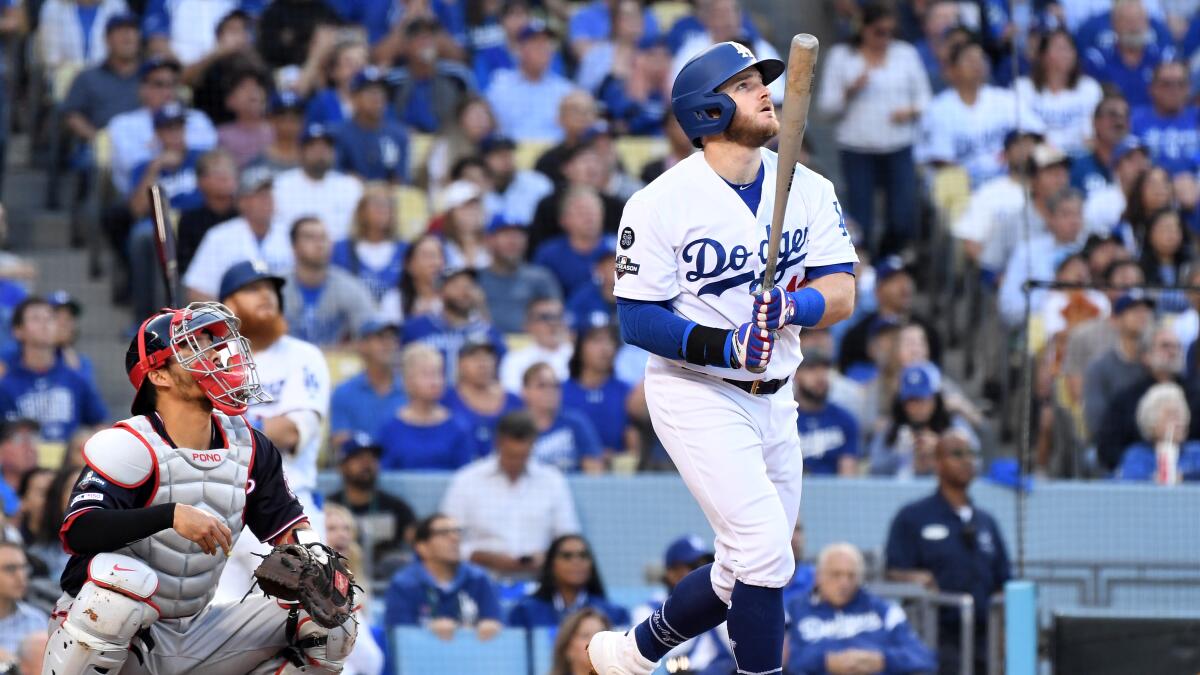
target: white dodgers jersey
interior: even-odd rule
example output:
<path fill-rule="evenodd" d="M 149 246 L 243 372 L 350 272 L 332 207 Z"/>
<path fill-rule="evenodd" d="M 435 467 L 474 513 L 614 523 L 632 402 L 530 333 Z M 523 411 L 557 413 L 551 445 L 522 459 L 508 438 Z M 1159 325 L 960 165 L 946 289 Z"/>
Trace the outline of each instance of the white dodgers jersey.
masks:
<path fill-rule="evenodd" d="M 752 214 L 744 201 L 710 166 L 700 151 L 683 160 L 632 196 L 624 209 L 618 241 L 615 294 L 624 299 L 655 302 L 669 301 L 675 314 L 704 326 L 730 330 L 752 319 L 753 293 L 759 290 L 766 257 L 777 175 L 777 154 L 763 148 L 764 179 L 757 214 Z M 803 165 L 797 165 L 781 237 L 774 284 L 793 292 L 805 282 L 805 268 L 858 262 L 832 183 Z M 787 326 L 779 332 L 766 374 L 678 362 L 683 367 L 718 377 L 743 380 L 788 378 L 801 362 L 800 326 Z"/>
<path fill-rule="evenodd" d="M 330 399 L 330 378 L 327 363 L 320 349 L 305 341 L 284 335 L 268 348 L 253 353 L 262 388 L 273 398 L 271 402 L 252 405 L 246 415 L 249 419 L 269 418 L 299 411 L 312 411 L 323 421 L 327 419 Z M 317 462 L 323 435 L 313 433 L 294 454 L 283 453 L 283 469 L 289 485 L 295 492 L 316 490 Z"/>

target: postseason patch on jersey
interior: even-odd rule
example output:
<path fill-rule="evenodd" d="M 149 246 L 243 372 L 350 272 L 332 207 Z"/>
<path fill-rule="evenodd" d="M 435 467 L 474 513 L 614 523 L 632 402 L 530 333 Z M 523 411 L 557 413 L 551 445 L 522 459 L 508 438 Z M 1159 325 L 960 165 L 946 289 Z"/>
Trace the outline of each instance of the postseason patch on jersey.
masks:
<path fill-rule="evenodd" d="M 621 255 L 616 257 L 615 262 L 615 268 L 618 279 L 628 274 L 633 275 L 637 275 L 641 264 L 633 263 L 628 256 Z M 631 238 L 633 233 L 630 232 Z"/>
<path fill-rule="evenodd" d="M 629 249 L 635 242 L 635 237 L 633 229 L 627 226 L 621 231 L 619 242 L 621 249 Z"/>

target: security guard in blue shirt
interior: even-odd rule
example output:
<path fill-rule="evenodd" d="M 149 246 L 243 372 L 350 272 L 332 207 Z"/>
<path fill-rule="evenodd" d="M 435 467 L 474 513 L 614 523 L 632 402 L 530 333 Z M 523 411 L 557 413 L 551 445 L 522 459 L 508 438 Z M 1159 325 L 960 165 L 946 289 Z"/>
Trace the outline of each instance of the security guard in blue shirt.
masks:
<path fill-rule="evenodd" d="M 946 592 L 970 593 L 975 604 L 975 660 L 977 672 L 985 672 L 987 621 L 990 596 L 1001 589 L 1010 576 L 1009 560 L 999 528 L 993 517 L 972 503 L 966 491 L 975 475 L 975 455 L 968 440 L 959 432 L 952 430 L 942 434 L 935 455 L 938 489 L 933 495 L 904 506 L 891 523 L 886 549 L 887 576 L 890 580 L 913 582 Z M 957 610 L 942 610 L 939 621 L 939 674 L 959 673 L 960 653 L 960 619 Z"/>

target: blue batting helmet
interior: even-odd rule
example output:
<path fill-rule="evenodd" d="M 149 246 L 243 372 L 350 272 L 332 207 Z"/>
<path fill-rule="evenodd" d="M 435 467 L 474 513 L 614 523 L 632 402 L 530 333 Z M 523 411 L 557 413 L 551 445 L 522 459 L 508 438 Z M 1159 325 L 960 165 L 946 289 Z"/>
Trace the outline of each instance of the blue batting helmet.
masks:
<path fill-rule="evenodd" d="M 702 137 L 723 132 L 733 119 L 736 105 L 730 96 L 716 91 L 720 85 L 735 75 L 751 67 L 758 68 L 766 85 L 784 73 L 785 64 L 777 59 L 757 59 L 749 49 L 737 42 L 722 42 L 705 49 L 687 62 L 676 77 L 671 91 L 672 109 L 677 120 L 695 147 L 700 148 Z"/>

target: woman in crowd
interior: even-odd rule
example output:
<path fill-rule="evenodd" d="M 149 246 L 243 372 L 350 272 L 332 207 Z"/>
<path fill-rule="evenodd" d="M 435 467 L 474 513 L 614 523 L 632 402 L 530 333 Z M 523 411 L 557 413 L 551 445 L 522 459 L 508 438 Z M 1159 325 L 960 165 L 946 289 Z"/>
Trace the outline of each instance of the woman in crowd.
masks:
<path fill-rule="evenodd" d="M 452 124 L 437 137 L 430 148 L 427 161 L 418 163 L 417 178 L 419 183 L 425 185 L 432 196 L 438 194 L 448 182 L 451 168 L 461 159 L 479 155 L 481 142 L 496 131 L 495 117 L 485 98 L 471 94 L 460 101 Z"/>
<path fill-rule="evenodd" d="M 912 147 L 916 139 L 918 121 L 931 96 L 928 76 L 917 52 L 911 45 L 893 38 L 896 28 L 896 19 L 891 8 L 882 2 L 870 2 L 862 9 L 860 30 L 850 45 L 837 45 L 830 51 L 817 104 L 819 113 L 836 120 L 835 138 L 840 151 L 846 189 L 843 204 L 849 216 L 860 224 L 867 244 L 875 241 L 874 195 L 880 189 L 886 196 L 885 224 L 891 229 L 882 236 L 882 244 L 871 246 L 873 252 L 893 252 L 902 248 L 913 235 L 911 229 L 917 218 L 917 193 L 912 188 L 916 181 Z"/>
<path fill-rule="evenodd" d="M 474 457 L 482 457 L 492 452 L 494 433 L 497 423 L 503 415 L 521 408 L 523 403 L 519 397 L 505 391 L 497 376 L 497 357 L 494 346 L 488 341 L 467 342 L 458 353 L 457 381 L 454 387 L 446 392 L 443 403 L 467 429 L 474 443 Z"/>
<path fill-rule="evenodd" d="M 444 240 L 446 269 L 470 268 L 478 270 L 488 267 L 492 261 L 484 240 L 485 214 L 482 199 L 483 193 L 475 183 L 459 179 L 451 184 L 442 192 L 443 210 L 440 231 Z"/>
<path fill-rule="evenodd" d="M 631 622 L 627 609 L 609 602 L 589 545 L 582 536 L 571 534 L 557 537 L 549 547 L 539 575 L 537 590 L 517 602 L 510 612 L 506 626 L 523 628 L 558 626 L 567 615 L 589 606 L 602 613 L 613 625 L 626 626 Z"/>
<path fill-rule="evenodd" d="M 55 479 L 55 471 L 47 468 L 35 467 L 23 473 L 19 481 L 17 493 L 21 503 L 18 526 L 21 534 L 22 540 L 28 544 L 38 539 L 41 531 L 49 490 Z"/>
<path fill-rule="evenodd" d="M 592 474 L 604 473 L 605 466 L 601 442 L 593 425 L 587 418 L 574 411 L 563 409 L 561 384 L 552 366 L 541 361 L 527 369 L 522 380 L 522 398 L 539 431 L 539 436 L 533 446 L 532 455 L 534 459 L 552 465 L 565 472 L 581 471 Z"/>
<path fill-rule="evenodd" d="M 577 412 L 589 419 L 599 434 L 606 456 L 611 456 L 627 448 L 626 437 L 628 432 L 627 407 L 631 387 L 614 377 L 614 361 L 619 342 L 613 325 L 592 326 L 579 334 L 568 366 L 570 377 L 562 386 L 562 407 Z"/>
<path fill-rule="evenodd" d="M 908 477 L 932 474 L 934 467 L 934 453 L 939 435 L 952 427 L 959 430 L 970 438 L 972 447 L 978 449 L 978 441 L 969 423 L 959 415 L 949 412 L 940 390 L 940 373 L 931 363 L 909 367 L 902 371 L 899 388 L 893 400 L 891 420 L 886 429 L 876 434 L 871 444 L 869 463 L 871 474 Z"/>
<path fill-rule="evenodd" d="M 217 127 L 218 146 L 230 153 L 240 170 L 262 155 L 274 139 L 272 128 L 267 118 L 268 87 L 261 74 L 250 70 L 238 76 L 225 98 L 225 108 L 234 115 L 232 120 Z"/>
<path fill-rule="evenodd" d="M 441 353 L 429 345 L 418 342 L 406 346 L 401 355 L 401 368 L 404 388 L 408 399 L 391 420 L 383 424 L 375 439 L 383 449 L 380 466 L 385 470 L 455 470 L 474 459 L 472 440 L 462 425 L 441 402 L 445 392 L 445 367 Z"/>
<path fill-rule="evenodd" d="M 396 287 L 387 291 L 380 302 L 380 315 L 387 320 L 398 324 L 413 317 L 428 314 L 435 314 L 441 311 L 440 280 L 446 266 L 442 243 L 437 236 L 423 235 L 412 242 L 405 251 L 398 283 Z"/>
<path fill-rule="evenodd" d="M 1019 79 L 1016 84 L 1017 97 L 1029 102 L 1032 108 L 1046 124 L 1045 136 L 1049 143 L 1068 155 L 1087 151 L 1087 143 L 1091 136 L 1093 113 L 1102 96 L 1102 89 L 1095 80 L 1082 73 L 1078 53 L 1072 35 L 1063 28 L 1058 28 L 1043 35 L 1038 44 L 1030 75 Z"/>
<path fill-rule="evenodd" d="M 346 558 L 346 564 L 358 584 L 355 594 L 356 609 L 353 618 L 362 626 L 366 626 L 370 602 L 370 578 L 363 566 L 363 551 L 357 542 L 359 531 L 352 513 L 341 504 L 326 502 L 323 508 L 325 520 L 326 540 L 329 546 Z M 373 675 L 381 673 L 384 663 L 384 654 L 376 642 L 372 630 L 370 635 L 360 635 L 345 663 L 343 675 Z"/>
<path fill-rule="evenodd" d="M 1149 216 L 1140 261 L 1146 283 L 1172 287 L 1183 285 L 1185 278 L 1185 269 L 1195 256 L 1191 239 L 1178 211 L 1168 208 L 1157 211 Z M 1186 295 L 1181 291 L 1165 291 L 1157 297 L 1158 309 L 1163 312 L 1178 313 L 1187 309 L 1189 305 Z"/>
<path fill-rule="evenodd" d="M 1179 481 L 1200 481 L 1200 441 L 1187 440 L 1191 416 L 1186 396 L 1182 387 L 1174 381 L 1152 385 L 1139 401 L 1136 412 L 1137 423 L 1143 440 L 1128 446 L 1125 450 L 1115 474 L 1121 480 L 1149 481 L 1158 479 L 1159 463 L 1156 450 L 1160 444 L 1174 444 L 1177 455 L 1176 470 Z"/>
<path fill-rule="evenodd" d="M 1137 255 L 1141 253 L 1151 216 L 1161 210 L 1174 207 L 1174 191 L 1169 174 L 1164 168 L 1155 166 L 1143 172 L 1135 179 L 1126 198 L 1126 206 L 1120 222 L 1112 233 L 1121 240 L 1123 246 Z"/>
<path fill-rule="evenodd" d="M 376 303 L 380 302 L 387 291 L 397 285 L 399 281 L 407 246 L 397 238 L 395 223 L 395 208 L 391 188 L 384 183 L 367 183 L 354 213 L 350 237 L 334 244 L 332 252 L 332 263 L 355 275 L 370 291 Z"/>
<path fill-rule="evenodd" d="M 354 77 L 368 64 L 368 51 L 366 43 L 357 39 L 339 41 L 329 49 L 313 47 L 302 81 L 315 92 L 312 96 L 306 112 L 306 123 L 336 124 L 350 118 L 352 109 L 352 96 L 351 87 Z"/>
<path fill-rule="evenodd" d="M 611 628 L 611 623 L 606 615 L 597 609 L 586 607 L 565 618 L 559 626 L 552 650 L 551 667 L 547 675 L 590 675 L 593 671 L 587 653 L 587 647 L 592 637 L 597 633 Z"/>
<path fill-rule="evenodd" d="M 64 552 L 59 537 L 59 532 L 68 507 L 70 496 L 77 480 L 81 480 L 79 467 L 64 466 L 55 475 L 46 491 L 40 526 L 32 541 L 26 541 L 27 553 L 40 559 L 48 568 L 50 578 L 59 578 L 69 558 L 68 554 Z M 93 480 L 99 479 L 98 475 Z"/>

